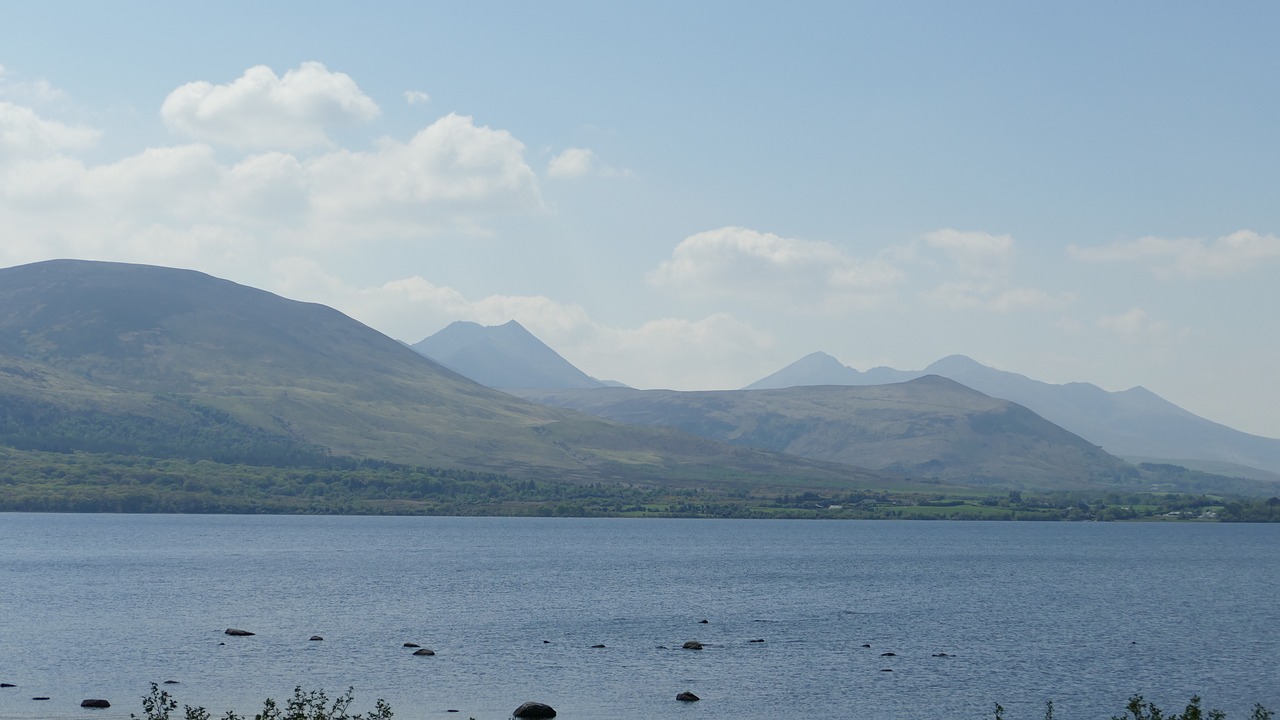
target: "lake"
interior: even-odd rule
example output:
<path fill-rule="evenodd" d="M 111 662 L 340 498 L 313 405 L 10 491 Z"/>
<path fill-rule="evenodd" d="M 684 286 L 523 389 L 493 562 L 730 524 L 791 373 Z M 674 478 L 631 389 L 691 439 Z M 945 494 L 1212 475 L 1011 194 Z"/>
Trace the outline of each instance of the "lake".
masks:
<path fill-rule="evenodd" d="M 112 720 L 139 713 L 150 682 L 177 680 L 166 688 L 181 702 L 253 716 L 266 696 L 285 701 L 296 684 L 335 695 L 354 686 L 358 713 L 384 697 L 399 718 L 502 720 L 525 699 L 547 702 L 565 719 L 870 718 L 874 720 L 992 717 L 994 702 L 1004 706 L 1006 719 L 1041 718 L 1050 699 L 1060 720 L 1104 720 L 1120 713 L 1130 694 L 1140 693 L 1167 710 L 1180 710 L 1192 693 L 1235 718 L 1247 718 L 1253 703 L 1280 708 L 1280 525 L 840 521 L 0 514 L 0 681 L 18 686 L 0 689 L 0 719 L 81 718 Z M 84 698 L 108 698 L 110 710 L 81 710 Z M 436 650 L 432 657 L 415 657 L 406 641 Z M 686 705 L 674 698 L 687 689 L 703 699 Z M 228 637 L 228 626 L 253 631 L 253 637 Z M 680 649 L 689 638 L 704 643 L 702 651 Z"/>

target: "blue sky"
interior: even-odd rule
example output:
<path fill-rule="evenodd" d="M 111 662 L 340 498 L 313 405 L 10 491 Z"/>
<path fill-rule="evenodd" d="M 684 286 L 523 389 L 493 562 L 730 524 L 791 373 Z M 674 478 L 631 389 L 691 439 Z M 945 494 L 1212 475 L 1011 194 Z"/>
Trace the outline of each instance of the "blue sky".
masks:
<path fill-rule="evenodd" d="M 329 304 L 399 339 L 413 343 L 458 319 L 497 324 L 515 318 L 587 373 L 640 387 L 729 388 L 747 384 L 814 350 L 825 350 L 851 366 L 917 369 L 951 353 L 1050 382 L 1089 381 L 1113 391 L 1141 384 L 1193 412 L 1249 432 L 1280 438 L 1280 292 L 1279 55 L 1273 45 L 1280 7 L 1270 3 L 714 3 L 420 3 L 410 8 L 342 3 L 45 3 L 0 4 L 0 267 L 67 256 L 190 267 L 295 298 Z"/>

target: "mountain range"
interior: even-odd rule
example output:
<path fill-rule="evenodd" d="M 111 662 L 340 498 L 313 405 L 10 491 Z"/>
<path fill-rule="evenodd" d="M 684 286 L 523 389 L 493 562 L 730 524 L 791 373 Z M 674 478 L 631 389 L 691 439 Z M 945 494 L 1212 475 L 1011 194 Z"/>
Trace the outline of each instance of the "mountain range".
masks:
<path fill-rule="evenodd" d="M 919 371 L 904 371 L 881 367 L 862 372 L 844 365 L 831 356 L 817 351 L 745 388 L 760 389 L 820 385 L 869 385 L 904 381 L 927 375 L 942 375 L 986 394 L 1021 404 L 1066 429 L 1097 444 L 1113 454 L 1133 460 L 1167 462 L 1208 471 L 1280 481 L 1280 440 L 1245 433 L 1194 415 L 1140 386 L 1117 392 L 1109 392 L 1089 383 L 1050 384 L 1011 372 L 996 370 L 961 355 L 948 356 Z"/>
<path fill-rule="evenodd" d="M 806 387 L 689 393 L 592 386 L 553 390 L 525 389 L 523 398 L 485 386 L 326 306 L 300 302 L 189 270 L 61 259 L 0 270 L 0 449 L 123 456 L 266 466 L 320 467 L 332 459 L 466 470 L 522 479 L 674 487 L 938 488 L 943 483 L 1038 489 L 1175 489 L 1264 492 L 1223 478 L 1173 468 L 1130 464 L 1020 405 L 933 374 L 883 386 Z M 585 375 L 557 367 L 568 363 L 515 323 L 495 329 L 453 325 L 451 342 L 418 344 L 449 350 L 458 370 L 505 369 L 513 387 L 544 377 L 582 384 Z M 518 359 L 536 367 L 508 367 Z"/>
<path fill-rule="evenodd" d="M 1089 383 L 1050 384 L 1010 372 L 992 369 L 961 355 L 948 356 L 917 372 L 878 367 L 863 372 L 847 366 L 826 353 L 815 352 L 742 389 L 752 391 L 818 386 L 872 386 L 902 383 L 928 376 L 946 377 L 986 395 L 1017 403 L 1088 442 L 1134 462 L 1174 464 L 1202 471 L 1269 482 L 1280 481 L 1280 440 L 1251 435 L 1199 417 L 1138 386 L 1122 392 L 1109 392 Z M 656 422 L 664 413 L 636 413 L 634 396 L 618 391 L 603 393 L 592 399 L 589 393 L 560 391 L 584 389 L 581 385 L 555 383 L 551 372 L 542 373 L 549 381 L 541 386 L 506 383 L 508 388 L 521 388 L 519 394 L 546 403 L 575 408 L 624 422 Z M 525 330 L 520 347 L 506 346 L 500 356 L 506 377 L 517 377 L 524 357 L 541 357 L 550 352 L 562 363 L 569 364 Z M 666 391 L 650 391 L 668 407 L 678 395 L 666 395 Z M 811 455 L 828 459 L 842 454 L 829 449 Z M 478 337 L 496 330 L 477 326 L 471 330 Z M 910 467 L 906 457 L 885 466 Z M 693 428 L 681 422 L 670 420 L 674 427 Z M 607 399 L 622 406 L 616 409 L 608 407 Z M 737 433 L 734 438 L 751 437 L 750 433 Z M 709 433 L 712 438 L 726 433 Z M 776 447 L 766 442 L 760 447 Z M 418 345 L 429 345 L 431 338 Z"/>

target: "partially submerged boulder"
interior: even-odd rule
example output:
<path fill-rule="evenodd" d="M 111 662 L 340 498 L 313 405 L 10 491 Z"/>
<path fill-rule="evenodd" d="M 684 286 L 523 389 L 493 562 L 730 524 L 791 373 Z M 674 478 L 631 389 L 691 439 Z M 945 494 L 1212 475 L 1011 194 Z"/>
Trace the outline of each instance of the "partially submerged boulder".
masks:
<path fill-rule="evenodd" d="M 517 708 L 513 713 L 513 718 L 529 719 L 536 720 L 556 717 L 556 711 L 550 706 L 542 703 L 529 701 L 524 703 Z"/>
<path fill-rule="evenodd" d="M 689 691 L 680 692 L 676 697 L 676 701 L 687 702 L 695 702 L 700 700 L 699 696 Z"/>
<path fill-rule="evenodd" d="M 324 639 L 322 636 L 318 635 L 314 635 L 309 638 L 309 641 L 323 641 Z"/>
<path fill-rule="evenodd" d="M 256 633 L 240 629 L 232 628 L 227 628 L 223 633 L 229 636 L 252 636 Z"/>
<path fill-rule="evenodd" d="M 689 640 L 684 642 L 681 649 L 692 650 L 699 650 L 703 649 L 703 644 L 696 640 Z"/>
<path fill-rule="evenodd" d="M 111 706 L 108 700 L 102 699 L 86 699 L 81 702 L 80 706 L 84 708 L 108 708 Z"/>
<path fill-rule="evenodd" d="M 413 655 L 418 656 L 433 656 L 436 654 L 433 649 L 425 648 L 421 648 L 414 651 Z"/>

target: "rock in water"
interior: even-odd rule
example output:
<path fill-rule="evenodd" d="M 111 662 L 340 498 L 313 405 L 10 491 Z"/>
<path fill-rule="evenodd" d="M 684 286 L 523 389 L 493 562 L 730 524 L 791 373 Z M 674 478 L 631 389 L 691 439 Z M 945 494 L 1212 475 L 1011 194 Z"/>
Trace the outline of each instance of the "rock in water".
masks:
<path fill-rule="evenodd" d="M 703 649 L 703 645 L 699 641 L 693 640 L 688 640 L 682 645 L 682 649 L 695 650 L 699 650 Z"/>
<path fill-rule="evenodd" d="M 536 702 L 525 702 L 516 709 L 513 713 L 513 718 L 530 719 L 534 720 L 552 718 L 556 717 L 556 711 L 548 705 Z"/>
<path fill-rule="evenodd" d="M 319 635 L 314 635 L 309 638 L 310 641 L 323 641 L 323 637 Z"/>
<path fill-rule="evenodd" d="M 234 628 L 227 628 L 224 634 L 231 636 L 252 636 L 256 633 Z"/>
<path fill-rule="evenodd" d="M 433 650 L 426 648 L 421 648 L 414 651 L 413 655 L 418 656 L 433 656 L 436 654 Z"/>
<path fill-rule="evenodd" d="M 110 708 L 110 703 L 104 699 L 86 699 L 81 702 L 80 706 L 84 708 Z"/>
<path fill-rule="evenodd" d="M 408 648 L 417 648 L 421 646 L 417 644 L 411 642 L 407 642 L 403 644 L 403 647 Z"/>
<path fill-rule="evenodd" d="M 689 691 L 679 693 L 676 697 L 676 700 L 684 702 L 695 702 L 700 700 L 699 696 Z"/>

